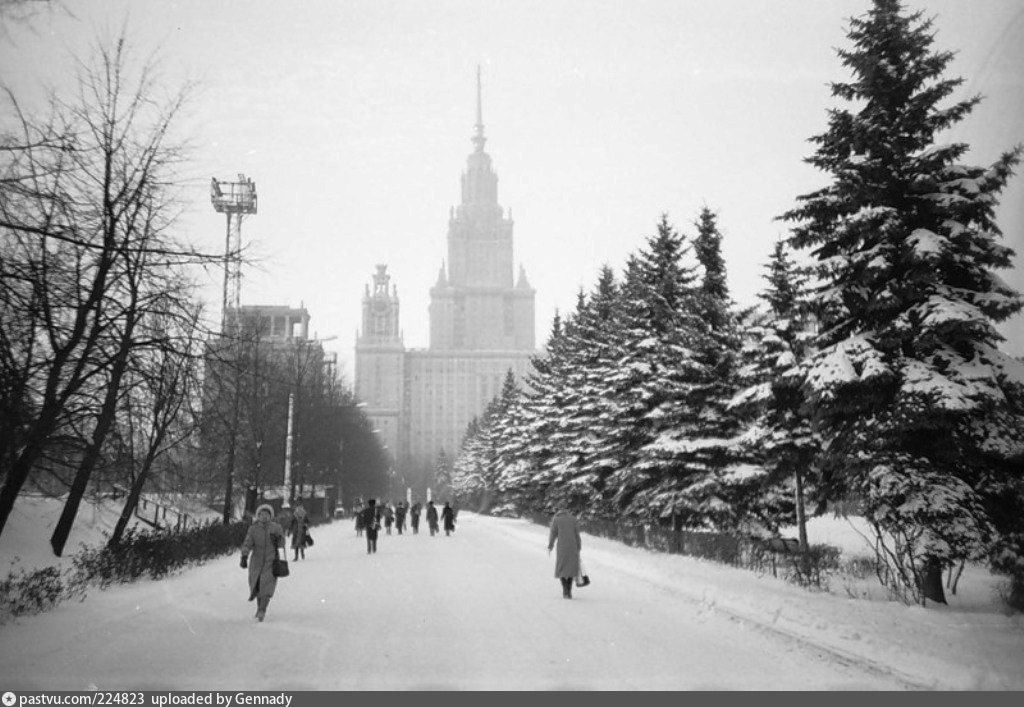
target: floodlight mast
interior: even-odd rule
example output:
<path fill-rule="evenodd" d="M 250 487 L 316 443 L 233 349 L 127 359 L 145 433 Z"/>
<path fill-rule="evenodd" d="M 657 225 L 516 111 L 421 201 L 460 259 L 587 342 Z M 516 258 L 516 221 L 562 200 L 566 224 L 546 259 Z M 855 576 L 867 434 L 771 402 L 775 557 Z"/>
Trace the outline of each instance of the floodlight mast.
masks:
<path fill-rule="evenodd" d="M 218 181 L 215 177 L 211 181 L 211 202 L 217 212 L 226 214 L 226 231 L 221 332 L 222 340 L 229 338 L 229 327 L 228 312 L 231 307 L 234 312 L 230 336 L 231 346 L 235 354 L 232 366 L 236 365 L 239 360 L 241 332 L 240 309 L 241 267 L 241 224 L 243 216 L 257 213 L 257 196 L 254 182 L 239 173 L 237 182 Z M 232 427 L 229 435 L 223 518 L 225 525 L 231 521 L 233 508 L 233 482 L 239 418 L 239 387 L 237 369 L 234 376 L 232 415 Z"/>
<path fill-rule="evenodd" d="M 244 174 L 238 174 L 238 182 L 219 181 L 213 177 L 211 183 L 211 201 L 215 210 L 226 215 L 226 235 L 224 265 L 225 270 L 222 315 L 222 334 L 227 335 L 227 315 L 229 308 L 234 307 L 237 321 L 240 302 L 241 259 L 241 224 L 244 215 L 255 214 L 257 210 L 257 197 L 255 185 L 252 179 L 247 179 Z"/>

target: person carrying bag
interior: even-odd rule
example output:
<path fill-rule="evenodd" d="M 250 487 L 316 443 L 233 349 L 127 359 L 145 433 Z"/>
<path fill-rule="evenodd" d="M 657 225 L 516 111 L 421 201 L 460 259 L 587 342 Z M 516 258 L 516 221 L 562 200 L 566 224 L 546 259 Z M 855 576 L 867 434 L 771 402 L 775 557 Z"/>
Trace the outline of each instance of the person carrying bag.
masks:
<path fill-rule="evenodd" d="M 274 513 L 273 508 L 266 503 L 257 508 L 254 520 L 248 529 L 242 545 L 240 566 L 248 571 L 248 582 L 250 590 L 249 601 L 257 599 L 257 611 L 255 617 L 260 623 L 264 620 L 270 599 L 274 596 L 278 576 L 287 576 L 287 562 L 285 561 L 283 571 L 280 566 L 279 552 L 286 549 L 283 528 L 272 520 Z M 285 574 L 279 574 L 282 570 Z"/>
<path fill-rule="evenodd" d="M 565 599 L 571 599 L 574 579 L 581 574 L 580 552 L 582 545 L 578 522 L 575 516 L 566 509 L 562 508 L 558 510 L 552 519 L 550 527 L 548 548 L 549 554 L 557 547 L 554 577 L 560 581 Z"/>

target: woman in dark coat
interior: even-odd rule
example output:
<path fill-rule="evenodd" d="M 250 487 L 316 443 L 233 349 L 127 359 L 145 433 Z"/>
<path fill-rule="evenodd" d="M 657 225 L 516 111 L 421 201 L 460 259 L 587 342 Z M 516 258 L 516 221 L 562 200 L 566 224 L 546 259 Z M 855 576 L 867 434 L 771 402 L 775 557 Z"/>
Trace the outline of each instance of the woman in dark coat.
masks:
<path fill-rule="evenodd" d="M 431 537 L 438 532 L 438 512 L 431 499 L 427 504 L 426 517 Z"/>
<path fill-rule="evenodd" d="M 420 516 L 422 508 L 421 504 L 417 501 L 412 507 L 410 511 L 411 525 L 414 534 L 418 534 Z"/>
<path fill-rule="evenodd" d="M 294 551 L 294 560 L 297 561 L 301 556 L 304 560 L 305 549 L 309 526 L 308 512 L 299 504 L 295 509 L 294 514 L 289 524 L 288 532 L 291 536 L 291 546 Z"/>
<path fill-rule="evenodd" d="M 443 523 L 446 536 L 455 530 L 454 512 L 449 502 L 446 502 L 444 508 L 442 509 L 441 516 Z"/>
<path fill-rule="evenodd" d="M 270 505 L 264 504 L 257 508 L 255 518 L 248 530 L 242 545 L 241 568 L 248 568 L 248 580 L 250 591 L 249 601 L 257 600 L 256 618 L 260 621 L 264 620 L 267 608 L 276 588 L 277 578 L 273 576 L 272 565 L 279 549 L 286 552 L 284 534 L 280 525 L 272 520 L 274 511 Z"/>
<path fill-rule="evenodd" d="M 556 560 L 554 576 L 561 581 L 563 592 L 563 598 L 570 599 L 573 581 L 580 569 L 581 538 L 577 519 L 567 510 L 561 509 L 554 516 L 551 523 L 549 535 L 549 555 L 557 544 Z"/>

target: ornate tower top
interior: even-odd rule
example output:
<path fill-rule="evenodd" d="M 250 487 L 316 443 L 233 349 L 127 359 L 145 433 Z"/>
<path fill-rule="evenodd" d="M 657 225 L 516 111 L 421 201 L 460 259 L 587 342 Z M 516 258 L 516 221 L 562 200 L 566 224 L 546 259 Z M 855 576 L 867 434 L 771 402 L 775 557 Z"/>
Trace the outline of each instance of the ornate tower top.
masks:
<path fill-rule="evenodd" d="M 373 277 L 374 283 L 374 295 L 388 295 L 388 285 L 391 277 L 386 272 L 387 264 L 377 264 L 376 266 L 377 270 Z"/>
<path fill-rule="evenodd" d="M 387 264 L 377 264 L 373 279 L 373 290 L 367 283 L 363 299 L 363 322 L 361 335 L 357 335 L 357 345 L 389 345 L 393 346 L 401 344 L 401 332 L 399 328 L 399 302 L 397 294 L 397 286 L 390 284 L 391 277 L 387 272 Z"/>

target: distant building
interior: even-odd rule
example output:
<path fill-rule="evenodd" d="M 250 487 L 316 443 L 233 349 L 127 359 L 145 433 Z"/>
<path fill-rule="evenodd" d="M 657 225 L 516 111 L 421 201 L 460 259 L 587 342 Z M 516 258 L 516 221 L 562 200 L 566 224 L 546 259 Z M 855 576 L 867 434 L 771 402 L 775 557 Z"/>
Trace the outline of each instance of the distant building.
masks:
<path fill-rule="evenodd" d="M 320 439 L 328 434 L 308 406 L 330 389 L 336 378 L 336 355 L 324 351 L 321 341 L 309 338 L 310 313 L 304 308 L 279 305 L 245 305 L 225 311 L 225 332 L 207 342 L 203 387 L 203 423 L 199 440 L 207 463 L 211 463 L 226 487 L 226 475 L 230 468 L 233 501 L 240 503 L 248 492 L 283 483 L 289 394 L 295 394 L 295 427 L 298 431 L 293 452 L 293 479 L 297 495 L 305 496 L 312 482 L 324 480 L 335 465 L 336 449 L 325 449 Z M 251 495 L 246 504 L 252 506 L 254 499 Z"/>
<path fill-rule="evenodd" d="M 450 211 L 446 257 L 430 292 L 429 321 L 430 340 L 428 349 L 405 349 L 399 322 L 399 297 L 384 264 L 378 265 L 371 287 L 367 284 L 362 303 L 362 326 L 355 346 L 355 391 L 392 454 L 397 470 L 411 485 L 424 479 L 442 451 L 451 459 L 455 457 L 467 426 L 500 391 L 508 369 L 521 378 L 529 371 L 535 351 L 535 290 L 530 286 L 522 266 L 514 278 L 512 217 L 497 202 L 497 177 L 486 152 L 478 72 L 477 119 L 472 152 L 461 181 L 461 204 Z"/>

